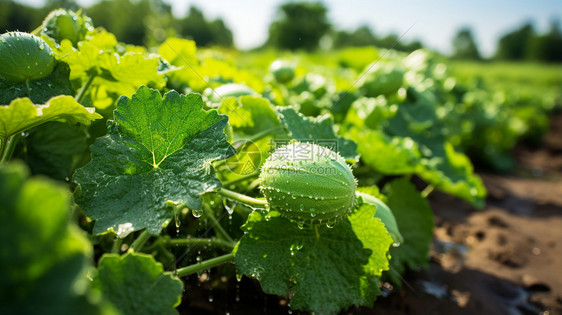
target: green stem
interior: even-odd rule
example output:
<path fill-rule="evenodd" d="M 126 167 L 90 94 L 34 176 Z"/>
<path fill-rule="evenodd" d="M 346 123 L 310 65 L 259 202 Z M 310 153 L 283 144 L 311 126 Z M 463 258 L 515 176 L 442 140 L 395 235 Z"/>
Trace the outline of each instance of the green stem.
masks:
<path fill-rule="evenodd" d="M 115 240 L 114 241 L 112 248 L 112 253 L 117 253 L 118 255 L 121 251 L 121 246 L 124 240 L 117 236 Z"/>
<path fill-rule="evenodd" d="M 145 230 L 139 236 L 132 244 L 131 247 L 135 252 L 139 252 L 142 248 L 146 242 L 151 237 L 150 233 Z"/>
<path fill-rule="evenodd" d="M 4 160 L 3 159 L 4 153 L 6 149 L 7 145 L 7 143 L 9 140 L 10 139 L 5 137 L 1 139 L 0 140 L 0 161 Z"/>
<path fill-rule="evenodd" d="M 251 179 L 259 175 L 260 174 L 256 172 L 254 173 L 244 175 L 232 180 L 223 182 L 222 185 L 224 186 L 228 186 L 233 185 L 248 179 Z"/>
<path fill-rule="evenodd" d="M 233 250 L 237 242 L 229 242 L 221 239 L 215 238 L 183 238 L 181 239 L 164 239 L 160 242 L 164 245 L 169 246 L 203 246 L 210 245 L 229 250 Z"/>
<path fill-rule="evenodd" d="M 10 136 L 7 140 L 5 137 L 2 141 L 2 149 L 0 163 L 4 163 L 11 159 L 12 156 L 20 136 L 19 134 L 15 134 L 17 135 Z"/>
<path fill-rule="evenodd" d="M 210 208 L 207 204 L 203 204 L 203 209 L 206 215 L 206 217 L 210 219 L 214 230 L 217 235 L 218 236 L 224 240 L 230 243 L 235 243 L 233 239 L 230 236 L 224 229 L 220 223 L 216 218 L 213 211 Z"/>
<path fill-rule="evenodd" d="M 30 99 L 31 97 L 31 90 L 29 84 L 29 80 L 25 80 L 26 87 L 27 91 L 27 95 Z"/>
<path fill-rule="evenodd" d="M 434 192 L 432 191 L 436 188 L 432 185 L 428 185 L 420 194 L 423 198 L 427 198 L 431 192 Z"/>
<path fill-rule="evenodd" d="M 251 207 L 263 207 L 267 205 L 267 201 L 265 200 L 253 198 L 233 191 L 223 188 L 216 192 L 220 195 L 221 195 L 230 199 L 238 201 Z"/>
<path fill-rule="evenodd" d="M 230 253 L 225 255 L 224 255 L 207 260 L 199 263 L 178 269 L 177 268 L 176 274 L 178 277 L 182 277 L 186 276 L 206 270 L 210 268 L 215 267 L 228 262 L 232 261 L 235 257 L 235 253 Z"/>
<path fill-rule="evenodd" d="M 91 85 L 96 75 L 90 74 L 88 78 L 88 79 L 79 92 L 76 96 L 75 99 L 78 103 L 81 103 L 86 94 L 87 91 Z"/>

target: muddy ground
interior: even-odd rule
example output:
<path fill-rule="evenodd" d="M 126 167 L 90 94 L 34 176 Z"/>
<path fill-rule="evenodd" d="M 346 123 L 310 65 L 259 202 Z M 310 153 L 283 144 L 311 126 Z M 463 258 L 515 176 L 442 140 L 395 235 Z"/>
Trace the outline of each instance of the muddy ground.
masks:
<path fill-rule="evenodd" d="M 435 229 L 429 270 L 411 271 L 406 274 L 403 289 L 390 292 L 376 301 L 374 308 L 354 308 L 341 313 L 346 314 L 519 314 L 562 314 L 562 115 L 553 116 L 550 132 L 545 138 L 540 149 L 531 149 L 521 146 L 513 151 L 518 161 L 517 171 L 510 175 L 499 175 L 486 172 L 479 172 L 488 190 L 487 207 L 482 211 L 476 210 L 460 200 L 438 192 L 432 193 L 429 198 L 435 217 Z M 222 284 L 212 290 L 209 285 L 192 278 L 188 284 L 188 291 L 180 308 L 180 313 L 215 314 L 290 314 L 286 299 L 261 293 L 258 283 L 246 278 L 239 282 L 233 279 L 222 278 Z"/>

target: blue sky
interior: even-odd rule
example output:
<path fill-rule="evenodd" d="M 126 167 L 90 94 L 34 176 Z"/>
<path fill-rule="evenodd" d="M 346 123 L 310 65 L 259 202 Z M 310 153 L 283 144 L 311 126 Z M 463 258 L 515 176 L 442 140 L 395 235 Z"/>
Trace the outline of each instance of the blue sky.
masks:
<path fill-rule="evenodd" d="M 546 31 L 554 18 L 562 19 L 562 0 L 486 0 L 461 1 L 441 0 L 400 0 L 396 1 L 372 0 L 323 0 L 328 9 L 331 21 L 337 28 L 352 29 L 366 23 L 378 34 L 386 34 L 391 31 L 400 35 L 410 28 L 403 38 L 408 39 L 419 39 L 426 45 L 445 53 L 450 53 L 452 39 L 460 27 L 470 26 L 483 54 L 487 57 L 494 52 L 497 39 L 505 32 L 511 30 L 526 21 L 534 21 L 536 29 Z M 235 43 L 239 48 L 251 48 L 262 44 L 267 37 L 268 26 L 272 20 L 279 5 L 287 1 L 277 0 L 163 0 L 172 4 L 174 14 L 180 16 L 186 13 L 190 5 L 198 6 L 209 18 L 222 17 L 233 32 Z M 20 2 L 35 4 L 42 4 L 45 0 L 21 0 Z M 90 5 L 95 0 L 77 0 L 82 5 Z"/>

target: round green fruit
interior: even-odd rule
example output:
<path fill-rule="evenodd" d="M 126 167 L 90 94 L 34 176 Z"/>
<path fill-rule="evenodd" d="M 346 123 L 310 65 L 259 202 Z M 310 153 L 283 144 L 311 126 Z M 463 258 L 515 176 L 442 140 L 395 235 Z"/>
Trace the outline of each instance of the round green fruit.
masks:
<path fill-rule="evenodd" d="M 301 223 L 307 223 L 316 224 L 320 223 L 333 224 L 339 219 L 346 217 L 350 211 L 354 209 L 356 202 L 355 192 L 357 187 L 356 181 L 350 168 L 339 154 L 325 147 L 309 143 L 294 142 L 277 148 L 265 162 L 262 167 L 260 176 L 261 184 L 260 189 L 267 199 L 270 209 L 278 211 L 285 217 Z"/>
<path fill-rule="evenodd" d="M 76 13 L 70 10 L 58 9 L 51 12 L 44 20 L 42 34 L 50 37 L 58 43 L 65 39 L 71 41 L 74 46 L 80 41 L 84 39 L 87 32 L 93 28 L 91 19 L 81 13 Z"/>
<path fill-rule="evenodd" d="M 270 69 L 271 72 L 274 76 L 276 81 L 282 84 L 285 84 L 293 80 L 295 76 L 295 66 L 291 63 L 281 60 L 276 60 L 271 64 Z"/>
<path fill-rule="evenodd" d="M 0 78 L 7 81 L 16 82 L 22 82 L 28 80 L 35 80 L 44 78 L 54 71 L 55 59 L 51 49 L 45 41 L 38 37 L 27 33 L 19 32 L 9 32 L 0 35 Z"/>

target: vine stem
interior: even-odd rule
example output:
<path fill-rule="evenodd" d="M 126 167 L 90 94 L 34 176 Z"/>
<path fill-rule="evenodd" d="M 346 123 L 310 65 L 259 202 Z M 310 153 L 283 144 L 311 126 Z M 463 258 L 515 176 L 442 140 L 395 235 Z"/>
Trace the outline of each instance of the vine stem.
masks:
<path fill-rule="evenodd" d="M 179 277 L 183 277 L 206 270 L 210 268 L 215 267 L 230 261 L 234 260 L 236 254 L 232 253 L 227 254 L 203 261 L 199 263 L 185 267 L 177 269 L 175 274 Z"/>
<path fill-rule="evenodd" d="M 139 252 L 142 248 L 146 242 L 151 236 L 149 232 L 145 230 L 139 236 L 131 245 L 131 247 L 135 252 Z"/>
<path fill-rule="evenodd" d="M 205 214 L 207 218 L 211 220 L 213 229 L 214 229 L 217 235 L 218 236 L 229 243 L 235 243 L 233 239 L 230 236 L 224 229 L 220 223 L 216 218 L 213 211 L 212 210 L 207 204 L 203 204 L 203 209 Z"/>
<path fill-rule="evenodd" d="M 117 253 L 118 255 L 121 251 L 121 248 L 123 241 L 124 240 L 117 236 L 115 240 L 114 241 L 112 248 L 112 253 Z"/>
<path fill-rule="evenodd" d="M 218 194 L 228 198 L 234 200 L 238 201 L 251 207 L 263 207 L 267 205 L 267 201 L 250 197 L 230 190 L 223 188 L 222 188 L 216 193 Z"/>
<path fill-rule="evenodd" d="M 432 191 L 433 193 L 433 191 L 435 187 L 433 185 L 429 185 L 424 189 L 422 190 L 420 194 L 423 198 L 427 198 Z"/>
<path fill-rule="evenodd" d="M 11 136 L 7 138 L 3 138 L 1 143 L 0 146 L 0 163 L 4 163 L 11 159 L 12 156 L 16 146 L 19 139 L 19 135 L 16 134 Z"/>
<path fill-rule="evenodd" d="M 81 103 L 83 100 L 84 96 L 85 96 L 87 91 L 91 85 L 96 75 L 90 74 L 88 78 L 88 79 L 79 92 L 76 96 L 75 99 L 78 103 Z"/>

